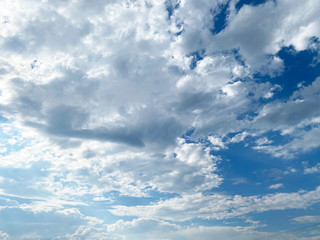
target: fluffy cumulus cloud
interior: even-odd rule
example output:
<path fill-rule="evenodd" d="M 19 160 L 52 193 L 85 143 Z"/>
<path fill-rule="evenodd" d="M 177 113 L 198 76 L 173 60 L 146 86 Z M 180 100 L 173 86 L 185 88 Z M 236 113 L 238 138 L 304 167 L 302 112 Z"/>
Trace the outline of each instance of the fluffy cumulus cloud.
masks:
<path fill-rule="evenodd" d="M 314 219 L 319 215 L 301 214 L 294 210 L 308 211 L 311 207 L 319 211 L 320 189 L 316 184 L 320 170 L 318 161 L 320 122 L 320 74 L 319 70 L 320 2 L 315 0 L 298 1 L 286 0 L 253 1 L 245 0 L 112 0 L 108 1 L 64 0 L 3 0 L 0 15 L 0 239 L 213 239 L 284 239 L 318 239 L 320 235 L 310 224 L 319 225 Z M 262 216 L 264 212 L 292 211 L 290 224 L 305 223 L 306 231 L 297 232 L 276 228 Z M 282 173 L 281 182 L 274 178 L 261 179 L 259 174 L 277 169 Z M 309 154 L 306 162 L 304 154 Z"/>

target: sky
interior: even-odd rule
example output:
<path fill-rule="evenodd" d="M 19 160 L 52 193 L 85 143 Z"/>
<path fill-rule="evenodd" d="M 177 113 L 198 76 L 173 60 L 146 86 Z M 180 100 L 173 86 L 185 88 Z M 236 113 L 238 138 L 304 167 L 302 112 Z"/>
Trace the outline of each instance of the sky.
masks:
<path fill-rule="evenodd" d="M 264 240 L 320 240 L 320 1 L 316 0 L 44 0 L 1 0 L 0 19 L 0 239 L 9 240 L 89 239 L 126 240 Z"/>

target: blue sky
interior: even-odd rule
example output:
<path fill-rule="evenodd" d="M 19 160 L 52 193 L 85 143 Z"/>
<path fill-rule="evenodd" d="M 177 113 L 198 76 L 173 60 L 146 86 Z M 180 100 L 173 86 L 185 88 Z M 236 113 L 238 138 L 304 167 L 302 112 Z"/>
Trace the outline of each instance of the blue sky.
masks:
<path fill-rule="evenodd" d="M 8 240 L 28 239 L 189 240 L 194 239 L 245 240 L 268 239 L 315 240 L 320 239 L 320 40 L 320 2 L 315 0 L 115 0 L 108 1 L 66 0 L 3 0 L 0 16 L 0 223 L 0 238 Z"/>

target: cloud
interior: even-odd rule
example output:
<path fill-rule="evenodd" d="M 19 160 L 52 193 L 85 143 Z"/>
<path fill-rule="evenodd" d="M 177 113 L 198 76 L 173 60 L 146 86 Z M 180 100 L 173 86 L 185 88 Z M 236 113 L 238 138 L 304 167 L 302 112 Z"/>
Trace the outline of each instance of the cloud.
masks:
<path fill-rule="evenodd" d="M 231 143 L 236 143 L 244 141 L 245 139 L 249 134 L 248 132 L 244 131 L 244 132 L 236 134 L 236 135 L 232 137 L 229 141 Z"/>
<path fill-rule="evenodd" d="M 80 226 L 89 224 L 82 214 L 74 214 L 68 215 L 57 213 L 53 211 L 45 212 L 39 212 L 35 213 L 25 210 L 21 208 L 8 208 L 0 210 L 0 215 L 2 219 L 6 219 L 5 229 L 7 234 L 9 235 L 8 239 L 22 239 L 39 238 L 46 237 L 53 238 L 63 236 L 69 232 L 72 232 Z M 13 215 L 18 217 L 14 218 L 11 218 Z"/>
<path fill-rule="evenodd" d="M 80 239 L 89 238 L 129 239 L 155 239 L 159 240 L 170 239 L 193 239 L 196 237 L 203 239 L 212 239 L 212 237 L 227 239 L 231 239 L 236 235 L 241 239 L 254 239 L 258 236 L 263 237 L 272 235 L 268 233 L 255 231 L 252 227 L 210 227 L 196 226 L 184 227 L 164 221 L 150 218 L 139 218 L 131 221 L 126 221 L 120 220 L 113 224 L 106 225 L 105 227 L 81 227 L 73 234 L 67 235 L 70 239 L 82 238 Z"/>
<path fill-rule="evenodd" d="M 316 140 L 320 130 L 319 126 L 318 128 L 316 123 L 316 127 L 314 127 L 310 130 L 309 131 L 301 130 L 297 130 L 293 136 L 293 140 L 283 145 L 266 145 L 253 147 L 253 149 L 271 154 L 275 157 L 282 158 L 293 158 L 299 154 L 306 152 L 308 152 L 314 149 L 318 148 L 319 144 Z M 313 124 L 311 122 L 311 124 L 309 126 Z"/>
<path fill-rule="evenodd" d="M 274 184 L 269 186 L 268 188 L 271 189 L 277 189 L 282 188 L 285 186 L 281 183 L 277 183 L 279 184 Z"/>
<path fill-rule="evenodd" d="M 113 235 L 125 239 L 167 239 L 192 239 L 196 238 L 207 239 L 217 238 L 224 239 L 232 239 L 236 234 L 239 239 L 253 239 L 254 235 L 264 236 L 264 233 L 260 233 L 256 232 L 249 227 L 210 227 L 194 226 L 186 228 L 181 227 L 175 224 L 170 223 L 153 219 L 143 218 L 139 218 L 132 221 L 125 221 L 127 222 L 121 220 L 114 224 L 108 226 L 108 232 Z"/>
<path fill-rule="evenodd" d="M 270 144 L 274 141 L 269 140 L 269 139 L 265 137 L 263 138 L 258 138 L 260 139 L 256 140 L 256 144 L 259 146 L 269 144 Z"/>
<path fill-rule="evenodd" d="M 3 193 L 26 198 L 46 199 L 47 197 L 61 199 L 71 199 L 88 194 L 101 198 L 104 194 L 116 191 L 121 195 L 138 197 L 149 196 L 149 191 L 157 191 L 167 193 L 178 193 L 178 194 L 199 192 L 219 187 L 224 179 L 218 174 L 217 165 L 221 158 L 210 154 L 211 148 L 201 143 L 189 143 L 181 138 L 176 141 L 175 147 L 167 150 L 165 154 L 145 153 L 128 149 L 122 152 L 118 145 L 110 145 L 108 150 L 105 144 L 95 141 L 88 141 L 76 150 L 62 149 L 45 141 L 39 142 L 33 141 L 18 151 L 8 154 L 3 157 L 1 164 L 6 170 L 0 169 L 5 178 L 0 184 Z M 22 175 L 17 180 L 16 175 Z M 27 158 L 28 162 L 23 160 Z"/>
<path fill-rule="evenodd" d="M 300 216 L 302 217 L 298 217 L 291 219 L 294 221 L 298 223 L 304 224 L 309 223 L 318 223 L 320 222 L 319 218 L 320 220 L 319 216 Z"/>
<path fill-rule="evenodd" d="M 312 84 L 300 87 L 287 99 L 277 98 L 285 90 L 271 80 L 287 69 L 278 53 L 284 47 L 292 46 L 297 51 L 309 50 L 319 51 L 310 39 L 320 37 L 319 3 L 312 0 L 301 1 L 295 0 L 268 1 L 257 5 L 245 5 L 236 10 L 237 1 L 218 0 L 161 1 L 149 0 L 105 1 L 101 0 L 47 1 L 4 0 L 0 13 L 0 48 L 1 52 L 0 63 L 0 119 L 1 123 L 0 166 L 1 213 L 4 217 L 19 216 L 21 228 L 13 237 L 20 238 L 64 237 L 74 239 L 109 239 L 126 238 L 128 234 L 137 238 L 160 239 L 160 233 L 166 233 L 167 239 L 210 239 L 214 236 L 220 239 L 229 239 L 236 236 L 240 239 L 254 239 L 253 236 L 270 237 L 269 233 L 262 233 L 250 227 L 225 227 L 181 226 L 177 222 L 198 219 L 228 219 L 271 210 L 302 209 L 319 202 L 319 190 L 261 195 L 221 193 L 223 180 L 229 176 L 219 164 L 226 159 L 225 152 L 242 144 L 277 157 L 290 158 L 319 147 L 319 101 L 320 77 L 316 78 Z M 108 225 L 98 217 L 85 215 L 81 209 L 88 208 L 98 215 L 101 205 L 107 202 L 110 212 L 117 216 L 140 216 L 132 221 L 119 220 Z M 225 7 L 225 22 L 220 30 L 216 20 Z M 49 236 L 39 226 L 43 221 L 51 227 Z M 295 172 L 294 167 L 278 171 L 280 176 Z M 269 75 L 270 82 L 255 80 L 257 74 L 262 76 Z M 247 182 L 244 177 L 231 179 L 235 185 Z M 30 217 L 36 223 L 30 228 L 22 226 Z M 306 174 L 318 171 L 318 165 L 304 170 Z M 136 199 L 136 204 L 126 204 L 125 199 Z M 270 132 L 279 134 L 278 139 L 267 136 Z M 269 189 L 279 189 L 283 185 L 275 183 Z M 64 226 L 71 229 L 54 232 Z"/>
<path fill-rule="evenodd" d="M 93 157 L 87 160 L 83 159 L 80 161 L 86 161 L 89 163 L 78 167 L 65 176 L 67 182 L 73 182 L 81 186 L 91 186 L 91 192 L 96 194 L 114 191 L 118 191 L 122 195 L 141 197 L 142 196 L 148 196 L 148 191 L 155 190 L 162 192 L 179 193 L 190 193 L 203 191 L 209 189 L 218 187 L 221 183 L 223 179 L 215 172 L 217 159 L 210 155 L 210 148 L 205 148 L 202 144 L 186 143 L 184 139 L 180 139 L 177 144 L 176 148 L 166 153 L 166 155 L 150 155 L 145 153 L 125 152 L 120 154 L 118 153 L 111 155 L 104 155 Z"/>
<path fill-rule="evenodd" d="M 288 46 L 292 45 L 299 51 L 306 49 L 308 45 L 309 38 L 320 35 L 317 27 L 320 23 L 320 19 L 317 15 L 316 10 L 319 6 L 313 1 L 302 2 L 296 1 L 292 5 L 292 1 L 284 0 L 281 1 L 268 1 L 264 4 L 256 6 L 244 5 L 237 14 L 231 12 L 228 21 L 228 26 L 221 32 L 217 36 L 213 37 L 212 42 L 210 46 L 212 50 L 230 49 L 234 48 L 239 49 L 239 53 L 242 55 L 249 65 L 256 69 L 271 75 L 278 74 L 282 72 L 283 65 L 282 60 L 273 56 L 284 46 Z M 301 10 L 308 11 L 307 15 L 301 15 Z M 236 11 L 234 8 L 230 7 L 231 11 Z"/>
<path fill-rule="evenodd" d="M 183 64 L 191 58 L 175 50 L 173 45 L 180 41 L 172 38 L 168 31 L 170 24 L 167 19 L 167 13 L 160 3 L 152 2 L 152 9 L 139 2 L 130 3 L 130 8 L 123 4 L 97 2 L 99 11 L 93 10 L 104 17 L 79 18 L 73 11 L 84 4 L 79 1 L 71 9 L 69 5 L 54 5 L 58 9 L 48 8 L 53 3 L 43 4 L 33 2 L 33 16 L 35 20 L 29 22 L 28 17 L 32 12 L 27 11 L 20 16 L 26 19 L 22 24 L 12 23 L 17 29 L 11 33 L 15 36 L 20 32 L 35 39 L 33 48 L 36 56 L 31 58 L 28 50 L 9 55 L 4 61 L 12 70 L 5 75 L 5 84 L 2 88 L 4 104 L 0 107 L 8 115 L 41 132 L 63 146 L 67 146 L 62 139 L 76 139 L 82 142 L 88 139 L 121 143 L 139 147 L 146 145 L 162 147 L 171 144 L 189 128 L 195 125 L 199 134 L 206 135 L 208 130 L 213 132 L 221 127 L 221 132 L 227 127 L 223 120 L 228 111 L 244 111 L 245 102 L 243 96 L 238 96 L 244 86 L 240 82 L 229 84 L 234 79 L 248 75 L 247 69 L 231 55 L 223 54 L 213 54 L 199 61 L 193 73 Z M 209 112 L 220 112 L 221 119 L 210 118 Z M 57 51 L 52 50 L 61 45 L 60 36 L 65 36 L 63 47 Z M 179 11 L 197 5 L 181 4 Z M 122 20 L 130 17 L 132 24 L 122 24 Z M 47 19 L 43 17 L 43 12 L 50 12 L 51 18 Z M 113 16 L 103 15 L 104 11 L 118 13 Z M 237 112 L 230 117 L 229 122 L 233 122 L 236 118 Z M 60 32 L 58 36 L 48 36 L 50 32 Z M 218 93 L 223 87 L 225 98 Z M 213 8 L 218 5 L 204 1 Z M 64 24 L 68 19 L 73 19 L 73 23 Z M 65 26 L 58 31 L 53 30 L 61 25 Z M 140 22 L 147 22 L 148 27 L 144 27 Z M 34 68 L 30 67 L 36 61 L 38 65 Z M 147 15 L 140 15 L 141 10 Z M 199 11 L 206 10 L 199 7 Z M 157 28 L 156 38 L 154 32 Z M 69 45 L 76 46 L 71 49 Z"/>
<path fill-rule="evenodd" d="M 199 7 L 193 2 L 180 2 L 168 18 L 168 12 L 163 4 L 151 1 L 149 5 L 139 1 L 131 2 L 106 2 L 97 1 L 89 7 L 82 1 L 75 1 L 74 6 L 48 1 L 44 3 L 33 2 L 29 7 L 16 5 L 7 9 L 6 16 L 14 16 L 14 6 L 21 15 L 5 25 L 10 34 L 3 31 L 3 46 L 15 44 L 13 50 L 4 46 L 6 55 L 2 60 L 7 70 L 4 75 L 5 80 L 1 90 L 3 103 L 0 107 L 5 114 L 22 124 L 38 131 L 63 147 L 75 147 L 88 140 L 117 143 L 153 151 L 156 149 L 160 151 L 171 145 L 188 129 L 195 127 L 194 138 L 203 138 L 210 134 L 223 135 L 227 133 L 244 131 L 251 125 L 250 121 L 239 120 L 239 116 L 255 109 L 259 114 L 253 124 L 255 128 L 266 130 L 271 129 L 284 131 L 289 127 L 294 127 L 304 120 L 318 115 L 316 109 L 317 99 L 301 102 L 292 100 L 285 103 L 275 102 L 265 105 L 260 112 L 255 102 L 258 98 L 272 98 L 272 94 L 279 86 L 268 83 L 264 84 L 238 80 L 251 77 L 256 64 L 267 56 L 276 54 L 282 45 L 288 46 L 293 36 L 284 33 L 267 21 L 265 15 L 274 16 L 275 21 L 283 23 L 283 31 L 289 32 L 297 26 L 285 21 L 287 15 L 297 21 L 295 15 L 300 5 L 293 7 L 285 0 L 276 4 L 272 1 L 256 6 L 244 5 L 237 14 L 232 1 L 229 6 L 228 26 L 218 34 L 212 35 L 210 30 L 216 9 L 221 7 L 226 1 L 215 2 L 203 1 L 203 6 Z M 261 61 L 267 68 L 280 69 L 281 59 L 273 55 L 267 62 Z M 317 31 L 311 27 L 295 45 L 303 49 L 308 47 L 304 43 L 310 34 L 317 36 Z M 311 22 L 312 18 L 304 15 L 300 32 L 304 32 L 303 27 Z M 172 35 L 173 28 L 183 28 L 183 34 L 176 36 Z M 200 57 L 196 61 L 193 69 L 189 68 L 196 51 Z M 239 53 L 232 51 L 214 51 L 214 46 L 220 49 L 234 49 L 239 47 Z M 85 6 L 87 7 L 80 17 L 76 12 Z M 266 23 L 263 28 L 255 25 L 256 21 Z M 190 14 L 190 10 L 200 13 L 197 18 Z M 310 87 L 304 89 L 313 89 L 317 87 L 316 82 Z M 247 63 L 240 62 L 238 53 Z M 199 43 L 193 44 L 195 38 L 200 39 Z M 122 19 L 129 19 L 128 24 L 123 23 Z M 272 152 L 282 151 L 276 149 L 268 148 Z M 283 114 L 282 118 L 274 118 L 279 114 Z M 316 17 L 316 12 L 311 11 L 311 15 Z M 249 24 L 239 24 L 245 20 Z M 202 25 L 203 29 L 193 27 Z M 260 41 L 258 35 L 265 40 Z M 237 39 L 230 43 L 229 39 Z M 23 7 L 29 10 L 23 11 Z"/>
<path fill-rule="evenodd" d="M 255 120 L 255 125 L 265 128 L 269 127 L 274 129 L 283 131 L 291 128 L 292 127 L 297 127 L 305 124 L 310 124 L 319 114 L 317 107 L 316 107 L 319 101 L 319 97 L 318 90 L 320 86 L 320 78 L 316 78 L 311 85 L 301 88 L 293 93 L 289 101 L 283 102 L 275 101 L 269 104 L 265 105 Z"/>
<path fill-rule="evenodd" d="M 108 225 L 107 227 L 109 235 L 112 239 L 155 239 L 159 240 L 172 239 L 176 240 L 181 239 L 189 240 L 198 238 L 206 240 L 213 239 L 219 239 L 230 240 L 235 238 L 243 240 L 266 239 L 271 239 L 280 240 L 289 238 L 296 240 L 308 240 L 317 239 L 319 235 L 315 233 L 307 234 L 311 237 L 305 237 L 301 236 L 301 231 L 289 231 L 273 233 L 260 231 L 253 226 L 239 226 L 235 227 L 231 226 L 199 226 L 195 225 L 186 227 L 182 227 L 168 222 L 145 218 L 140 218 L 130 221 L 126 221 L 120 220 L 114 224 Z M 307 231 L 310 229 L 304 229 Z"/>
<path fill-rule="evenodd" d="M 307 166 L 304 170 L 304 174 L 308 174 L 319 173 L 320 171 L 320 163 L 316 164 L 315 166 L 308 168 Z"/>
<path fill-rule="evenodd" d="M 248 182 L 246 178 L 233 178 L 232 181 L 233 181 L 233 185 L 243 184 Z"/>
<path fill-rule="evenodd" d="M 13 207 L 19 205 L 19 203 L 17 201 L 2 197 L 0 199 L 0 205 L 1 203 L 0 210 L 3 209 Z"/>
<path fill-rule="evenodd" d="M 0 237 L 4 240 L 9 240 L 10 238 L 10 237 L 7 233 L 0 231 Z"/>
<path fill-rule="evenodd" d="M 318 147 L 319 145 L 316 140 L 316 137 L 319 133 L 319 112 L 317 106 L 319 103 L 320 97 L 318 90 L 319 88 L 320 78 L 317 78 L 313 83 L 308 86 L 303 87 L 294 92 L 288 101 L 284 102 L 275 101 L 265 105 L 262 109 L 257 117 L 253 121 L 253 126 L 258 129 L 263 129 L 263 131 L 280 131 L 283 136 L 288 135 L 292 137 L 292 140 L 283 145 L 261 145 L 259 141 L 258 145 L 254 149 L 270 153 L 277 157 L 293 158 L 298 153 L 309 151 Z M 307 126 L 309 129 L 305 130 Z"/>
<path fill-rule="evenodd" d="M 227 148 L 222 140 L 223 139 L 218 138 L 220 137 L 209 136 L 208 139 L 213 146 L 213 149 L 216 150 L 226 149 Z"/>
<path fill-rule="evenodd" d="M 70 233 L 65 235 L 66 238 L 71 239 L 112 239 L 118 239 L 115 237 L 113 237 L 108 234 L 105 227 L 99 227 L 101 228 L 91 226 L 87 226 L 83 225 L 85 226 L 80 226 L 74 233 L 70 234 Z"/>
<path fill-rule="evenodd" d="M 239 195 L 231 196 L 218 194 L 208 195 L 197 194 L 191 195 L 185 195 L 179 198 L 173 198 L 166 200 L 157 202 L 151 205 L 145 206 L 134 206 L 130 207 L 124 206 L 115 206 L 109 211 L 112 213 L 119 216 L 123 216 L 156 217 L 160 219 L 175 221 L 187 221 L 195 218 L 206 219 L 222 219 L 242 216 L 249 213 L 256 213 L 274 210 L 297 209 L 304 209 L 320 201 L 320 189 L 318 186 L 315 190 L 307 192 L 303 191 L 291 193 L 280 193 L 257 196 L 244 197 Z"/>

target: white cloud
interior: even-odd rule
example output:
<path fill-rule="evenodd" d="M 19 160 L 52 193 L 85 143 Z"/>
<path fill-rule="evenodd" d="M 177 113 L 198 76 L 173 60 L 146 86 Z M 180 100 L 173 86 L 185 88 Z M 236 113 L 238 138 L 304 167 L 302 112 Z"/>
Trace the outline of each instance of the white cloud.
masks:
<path fill-rule="evenodd" d="M 262 138 L 260 138 L 256 140 L 256 144 L 259 146 L 269 144 L 270 144 L 274 141 L 267 139 L 269 138 L 264 137 Z"/>
<path fill-rule="evenodd" d="M 99 227 L 101 228 L 89 226 L 80 226 L 74 233 L 70 234 L 66 234 L 66 238 L 74 240 L 79 239 L 117 239 L 117 237 L 115 236 L 110 236 L 107 232 L 105 227 Z"/>
<path fill-rule="evenodd" d="M 238 239 L 253 239 L 254 235 L 264 236 L 265 233 L 256 232 L 249 227 L 209 227 L 193 226 L 185 228 L 178 226 L 180 225 L 172 224 L 164 221 L 154 220 L 156 219 L 139 218 L 132 221 L 128 221 L 126 222 L 121 220 L 114 224 L 108 226 L 108 232 L 113 235 L 119 237 L 115 239 L 152 239 L 156 240 L 173 239 L 193 239 L 197 238 L 202 239 L 210 239 L 214 238 L 225 239 L 230 239 L 236 235 L 237 235 Z"/>
<path fill-rule="evenodd" d="M 308 168 L 307 166 L 304 170 L 304 173 L 307 174 L 319 173 L 320 171 L 320 163 L 316 164 L 315 166 Z"/>
<path fill-rule="evenodd" d="M 4 148 L 0 148 L 0 153 L 4 153 L 7 152 L 7 148 L 3 147 Z"/>
<path fill-rule="evenodd" d="M 312 123 L 313 120 L 316 121 L 319 113 L 316 109 L 318 104 L 320 95 L 319 96 L 318 90 L 320 86 L 320 78 L 317 78 L 311 85 L 303 87 L 294 92 L 288 101 L 284 102 L 275 101 L 271 103 L 264 106 L 259 115 L 255 120 L 256 126 L 260 126 L 264 128 L 272 128 L 276 130 L 281 130 L 283 131 L 292 127 L 298 127 L 302 125 L 306 125 Z"/>
<path fill-rule="evenodd" d="M 65 176 L 65 182 L 75 182 L 79 186 L 91 186 L 91 193 L 96 194 L 114 191 L 118 191 L 121 195 L 136 196 L 148 196 L 148 191 L 152 189 L 162 192 L 183 193 L 188 193 L 199 192 L 219 186 L 222 180 L 220 176 L 215 173 L 217 159 L 210 155 L 210 148 L 206 148 L 202 144 L 188 143 L 181 139 L 179 139 L 176 148 L 167 152 L 166 155 L 152 155 L 144 153 L 127 152 L 110 155 L 103 155 L 81 160 L 88 163 L 73 170 L 73 172 Z"/>
<path fill-rule="evenodd" d="M 74 208 L 64 208 L 67 206 L 81 206 L 87 205 L 87 204 L 80 202 L 69 201 L 57 199 L 49 199 L 51 200 L 43 201 L 35 200 L 28 204 L 27 203 L 21 204 L 15 207 L 18 208 L 24 211 L 28 211 L 33 213 L 35 214 L 53 212 L 54 210 L 57 214 L 64 215 L 80 215 L 80 211 L 78 209 Z"/>
<path fill-rule="evenodd" d="M 222 127 L 221 132 L 227 127 L 222 118 L 230 111 L 244 111 L 245 104 L 242 92 L 244 85 L 239 82 L 228 84 L 234 79 L 248 75 L 248 70 L 231 55 L 223 54 L 213 54 L 200 60 L 193 72 L 181 63 L 188 60 L 187 53 L 177 51 L 173 44 L 179 45 L 179 38 L 174 38 L 167 32 L 171 28 L 164 5 L 155 1 L 151 3 L 152 8 L 139 1 L 131 2 L 129 9 L 125 3 L 107 3 L 97 2 L 94 9 L 95 16 L 88 10 L 79 17 L 74 11 L 85 4 L 78 0 L 72 7 L 68 4 L 62 5 L 55 5 L 56 9 L 47 7 L 54 3 L 34 3 L 33 11 L 22 12 L 20 17 L 26 20 L 21 24 L 17 24 L 15 34 L 22 33 L 33 38 L 34 42 L 25 40 L 25 45 L 31 44 L 35 52 L 33 57 L 25 48 L 18 52 L 8 52 L 8 57 L 2 60 L 12 69 L 4 75 L 5 83 L 2 87 L 2 98 L 5 104 L 3 108 L 8 115 L 28 126 L 38 130 L 63 146 L 68 146 L 63 139 L 84 141 L 90 139 L 114 142 L 140 147 L 146 145 L 150 147 L 174 144 L 175 138 L 181 136 L 188 127 L 196 126 L 199 134 L 206 135 L 208 130 L 213 131 Z M 194 7 L 198 4 L 181 3 L 179 10 L 183 12 L 185 8 Z M 221 119 L 211 118 L 208 112 L 220 112 Z M 229 123 L 236 119 L 236 113 L 230 116 Z M 214 8 L 218 3 L 203 2 Z M 30 67 L 36 59 L 38 64 L 35 69 Z M 35 21 L 27 21 L 31 12 Z M 56 35 L 49 36 L 49 32 L 60 32 Z M 208 9 L 200 7 L 198 11 L 207 11 Z M 225 95 L 218 94 L 222 88 Z M 50 16 L 45 18 L 43 12 Z M 62 45 L 60 37 L 64 36 Z M 218 102 L 215 107 L 212 102 Z M 85 18 L 86 13 L 91 17 Z M 123 19 L 129 20 L 124 24 Z"/>
<path fill-rule="evenodd" d="M 317 13 L 319 6 L 318 2 L 311 0 L 302 2 L 298 1 L 293 2 L 288 0 L 282 0 L 280 1 L 268 1 L 264 4 L 254 6 L 244 5 L 237 14 L 231 12 L 228 24 L 225 30 L 212 39 L 211 46 L 212 50 L 238 48 L 241 54 L 250 66 L 263 72 L 264 71 L 272 75 L 281 72 L 283 67 L 281 59 L 272 57 L 268 58 L 267 56 L 276 54 L 282 46 L 288 46 L 292 45 L 299 51 L 306 49 L 308 46 L 309 37 L 320 35 L 319 29 L 320 19 Z M 304 14 L 306 12 L 309 14 Z"/>
<path fill-rule="evenodd" d="M 280 193 L 257 196 L 242 197 L 241 195 L 229 196 L 219 194 L 207 195 L 198 194 L 190 195 L 185 195 L 179 198 L 174 198 L 157 202 L 151 205 L 145 206 L 135 206 L 131 207 L 123 206 L 113 206 L 111 213 L 120 216 L 156 217 L 160 219 L 175 221 L 184 221 L 196 218 L 207 219 L 222 219 L 240 216 L 242 216 L 248 213 L 259 212 L 263 212 L 273 210 L 298 209 L 304 209 L 315 203 L 320 201 L 320 186 L 314 190 L 309 192 L 303 191 L 291 193 Z"/>
<path fill-rule="evenodd" d="M 285 186 L 281 183 L 277 183 L 279 184 L 274 184 L 269 186 L 268 188 L 271 189 L 277 189 L 282 188 Z"/>
<path fill-rule="evenodd" d="M 0 210 L 0 215 L 2 219 L 6 219 L 6 226 L 2 225 L 2 230 L 4 227 L 5 231 L 11 236 L 7 239 L 27 239 L 50 238 L 57 238 L 62 237 L 68 233 L 72 232 L 79 227 L 83 225 L 90 226 L 94 226 L 97 224 L 99 225 L 101 221 L 92 221 L 95 219 L 90 219 L 78 211 L 70 210 L 70 214 L 61 214 L 60 212 L 50 211 L 33 212 L 25 209 L 24 210 L 22 205 L 21 207 L 14 207 Z M 15 216 L 14 221 L 10 220 L 8 216 Z M 21 228 L 16 226 L 27 226 L 27 228 Z M 67 212 L 68 210 L 64 211 Z"/>
<path fill-rule="evenodd" d="M 9 240 L 10 238 L 10 237 L 7 233 L 0 231 L 0 235 L 1 239 L 5 240 Z"/>
<path fill-rule="evenodd" d="M 3 157 L 2 166 L 11 169 L 4 179 L 0 186 L 4 194 L 28 198 L 45 199 L 49 197 L 55 199 L 74 199 L 90 193 L 94 199 L 100 198 L 106 193 L 116 191 L 122 195 L 139 197 L 144 196 L 149 196 L 149 191 L 154 190 L 162 192 L 178 193 L 178 194 L 199 192 L 216 188 L 221 184 L 223 179 L 217 172 L 217 163 L 221 158 L 210 154 L 211 148 L 199 143 L 188 143 L 182 139 L 178 139 L 175 147 L 167 150 L 165 154 L 157 154 L 128 151 L 119 152 L 117 148 L 111 145 L 109 151 L 103 143 L 88 141 L 76 150 L 60 149 L 45 142 L 40 143 L 33 141 L 33 145 L 24 147 L 20 151 L 14 152 Z M 19 179 L 14 178 L 18 174 L 23 174 Z M 27 158 L 28 162 L 23 160 Z"/>
<path fill-rule="evenodd" d="M 139 218 L 131 221 L 125 221 L 121 220 L 114 224 L 107 226 L 110 239 L 142 239 L 163 240 L 172 239 L 176 240 L 181 239 L 187 240 L 198 239 L 208 240 L 213 239 L 231 240 L 236 238 L 242 240 L 267 239 L 284 240 L 282 239 L 305 240 L 317 239 L 319 235 L 310 233 L 310 235 L 315 237 L 301 237 L 299 233 L 294 231 L 278 232 L 274 233 L 259 231 L 253 226 L 242 227 L 238 226 L 237 227 L 227 226 L 199 226 L 195 225 L 186 227 L 182 227 L 178 225 L 153 219 L 143 218 Z"/>
<path fill-rule="evenodd" d="M 209 135 L 208 139 L 213 146 L 213 149 L 216 150 L 226 149 L 227 148 L 224 143 L 222 139 L 218 137 L 210 136 Z"/>
<path fill-rule="evenodd" d="M 320 216 L 302 216 L 294 218 L 292 220 L 298 223 L 304 224 L 309 223 L 320 223 Z"/>
<path fill-rule="evenodd" d="M 5 48 L 6 55 L 2 60 L 7 70 L 4 75 L 4 83 L 1 87 L 1 97 L 4 103 L 1 107 L 5 114 L 14 118 L 19 122 L 38 131 L 63 147 L 74 147 L 88 140 L 98 140 L 139 147 L 152 151 L 156 148 L 163 150 L 167 146 L 174 144 L 176 137 L 181 136 L 189 127 L 196 127 L 195 137 L 204 137 L 212 133 L 222 135 L 228 132 L 238 132 L 247 127 L 247 122 L 239 121 L 238 116 L 250 110 L 252 102 L 247 98 L 249 91 L 255 89 L 255 97 L 271 98 L 276 86 L 235 81 L 239 78 L 250 77 L 252 73 L 250 67 L 239 62 L 233 54 L 206 51 L 204 58 L 198 61 L 194 69 L 190 69 L 191 53 L 199 50 L 225 46 L 228 50 L 240 45 L 240 54 L 252 66 L 267 55 L 276 53 L 283 43 L 288 46 L 292 34 L 284 34 L 277 28 L 270 31 L 272 24 L 265 15 L 277 16 L 274 21 L 283 22 L 285 31 L 290 32 L 296 25 L 286 22 L 286 17 L 292 17 L 296 23 L 295 13 L 299 10 L 300 5 L 293 7 L 286 1 L 280 1 L 278 5 L 270 2 L 257 6 L 243 6 L 236 15 L 233 8 L 234 2 L 230 3 L 230 13 L 227 29 L 214 37 L 210 32 L 212 17 L 210 10 L 220 6 L 225 1 L 215 2 L 203 1 L 203 6 L 199 7 L 193 2 L 181 2 L 169 21 L 164 4 L 151 0 L 148 5 L 141 1 L 127 2 L 103 2 L 97 1 L 90 7 L 82 1 L 75 1 L 74 5 L 49 2 L 41 3 L 34 1 L 29 7 L 25 4 L 9 7 L 4 15 L 14 20 L 8 22 L 5 26 L 10 29 L 10 38 L 3 32 L 3 46 L 13 44 L 14 49 Z M 267 105 L 257 119 L 255 125 L 266 127 L 269 123 L 267 117 L 261 115 L 269 109 Z M 176 23 L 180 23 L 185 32 L 179 36 L 173 36 L 168 31 L 174 27 Z M 252 38 L 253 44 L 240 36 L 266 36 L 266 41 Z M 256 27 L 261 34 L 253 33 L 250 27 L 261 19 L 263 27 Z M 280 69 L 271 65 L 282 61 L 277 57 L 272 57 L 268 65 L 273 69 Z M 309 24 L 312 18 L 303 16 L 301 28 Z M 295 103 L 279 106 L 279 112 L 283 107 L 298 109 Z M 198 47 L 193 46 L 195 37 L 201 40 Z M 296 45 L 302 44 L 306 37 L 302 37 Z M 270 108 L 274 112 L 277 107 L 274 103 Z M 87 8 L 79 15 L 76 10 Z M 189 12 L 199 12 L 198 18 Z M 316 35 L 316 30 L 312 28 L 309 32 Z M 242 24 L 238 24 L 248 19 L 248 25 Z M 228 39 L 238 39 L 231 44 Z M 20 41 L 18 36 L 26 36 Z M 267 97 L 265 92 L 264 88 L 268 88 Z M 311 11 L 311 15 L 317 16 L 315 12 Z M 202 31 L 198 28 L 199 24 L 203 27 Z M 22 49 L 16 52 L 18 46 Z M 31 67 L 36 62 L 36 68 Z"/>
<path fill-rule="evenodd" d="M 276 157 L 281 158 L 293 158 L 297 155 L 306 152 L 310 151 L 319 147 L 318 143 L 317 138 L 320 132 L 320 128 L 319 127 L 315 127 L 308 131 L 298 129 L 293 135 L 292 134 L 293 139 L 292 141 L 283 145 L 265 145 L 253 147 L 253 149 L 254 149 L 268 153 L 269 153 Z"/>
<path fill-rule="evenodd" d="M 232 137 L 229 141 L 231 143 L 236 143 L 244 141 L 245 139 L 249 134 L 248 132 L 244 131 L 244 132 L 236 134 L 236 135 Z"/>
<path fill-rule="evenodd" d="M 232 181 L 233 181 L 233 185 L 243 184 L 248 182 L 249 181 L 245 178 L 233 178 Z"/>
<path fill-rule="evenodd" d="M 277 157 L 293 158 L 297 153 L 306 152 L 319 147 L 318 141 L 316 140 L 319 133 L 319 115 L 318 106 L 320 99 L 319 90 L 320 78 L 317 78 L 311 85 L 302 87 L 293 93 L 288 101 L 284 102 L 275 101 L 268 104 L 263 107 L 259 114 L 254 120 L 253 126 L 264 131 L 277 130 L 281 131 L 281 135 L 289 135 L 294 138 L 289 142 L 283 145 L 262 145 L 262 140 L 258 140 L 258 146 L 253 148 L 270 153 Z M 304 127 L 310 127 L 310 130 L 305 130 Z"/>

